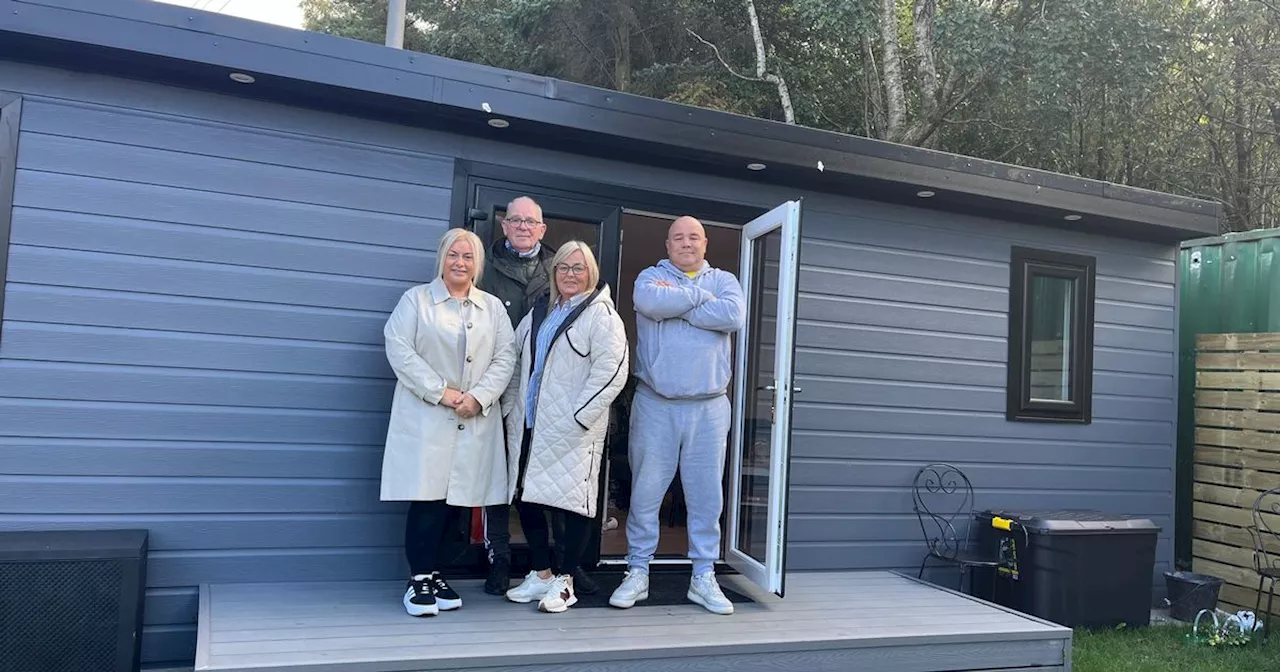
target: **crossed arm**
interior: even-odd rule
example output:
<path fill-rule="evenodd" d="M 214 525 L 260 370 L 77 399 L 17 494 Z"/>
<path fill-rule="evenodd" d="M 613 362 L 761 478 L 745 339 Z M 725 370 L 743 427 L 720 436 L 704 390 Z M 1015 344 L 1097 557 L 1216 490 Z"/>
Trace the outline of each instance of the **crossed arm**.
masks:
<path fill-rule="evenodd" d="M 647 269 L 638 276 L 634 286 L 633 303 L 637 312 L 656 321 L 671 319 L 684 319 L 694 326 L 705 329 L 731 333 L 740 329 L 745 321 L 745 298 L 739 284 L 724 276 L 715 284 L 714 291 L 691 285 L 677 285 L 663 279 L 651 269 Z"/>

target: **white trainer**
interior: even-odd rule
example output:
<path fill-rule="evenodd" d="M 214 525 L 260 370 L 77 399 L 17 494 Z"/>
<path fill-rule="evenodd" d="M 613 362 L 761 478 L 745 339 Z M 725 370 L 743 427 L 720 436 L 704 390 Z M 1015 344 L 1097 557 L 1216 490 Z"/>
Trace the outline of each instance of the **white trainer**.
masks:
<path fill-rule="evenodd" d="M 538 605 L 538 610 L 547 613 L 561 613 L 578 602 L 571 583 L 570 577 L 566 575 L 560 575 L 553 579 L 550 587 L 541 599 Z"/>
<path fill-rule="evenodd" d="M 539 577 L 537 570 L 531 570 L 520 584 L 506 592 L 506 598 L 510 601 L 523 604 L 542 599 L 553 584 L 555 577 L 544 579 Z"/>
<path fill-rule="evenodd" d="M 638 601 L 649 599 L 649 573 L 643 569 L 633 568 L 628 570 L 622 582 L 610 597 L 609 604 L 617 608 L 630 608 Z"/>
<path fill-rule="evenodd" d="M 690 587 L 687 595 L 687 599 L 702 606 L 713 613 L 723 615 L 731 615 L 734 611 L 733 603 L 724 595 L 717 582 L 714 572 L 708 571 L 691 579 Z"/>

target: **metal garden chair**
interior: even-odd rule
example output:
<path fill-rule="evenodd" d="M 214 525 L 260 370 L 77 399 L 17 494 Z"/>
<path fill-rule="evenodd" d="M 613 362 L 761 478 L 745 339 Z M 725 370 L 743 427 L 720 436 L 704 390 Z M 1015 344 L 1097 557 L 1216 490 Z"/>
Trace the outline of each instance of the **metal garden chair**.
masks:
<path fill-rule="evenodd" d="M 967 476 L 957 467 L 943 463 L 933 463 L 921 467 L 916 474 L 912 488 L 913 508 L 921 526 L 928 550 L 921 563 L 917 578 L 921 578 L 930 557 L 956 566 L 959 576 L 957 589 L 963 591 L 965 574 L 975 567 L 991 568 L 993 596 L 998 559 L 995 555 L 971 550 L 971 531 L 974 518 L 974 498 L 972 486 Z M 962 540 L 957 530 L 958 521 L 964 524 L 965 534 Z M 970 579 L 970 592 L 973 586 Z"/>
<path fill-rule="evenodd" d="M 1277 580 L 1280 580 L 1280 526 L 1276 522 L 1280 517 L 1280 485 L 1264 492 L 1255 499 L 1252 509 L 1252 524 L 1247 528 L 1252 538 L 1254 547 L 1253 558 L 1255 572 L 1259 575 L 1258 591 L 1254 610 L 1258 617 L 1263 619 L 1264 631 L 1263 638 L 1268 640 L 1271 629 L 1272 608 Z M 1265 612 L 1260 611 L 1263 587 L 1265 582 L 1269 582 L 1267 607 Z"/>

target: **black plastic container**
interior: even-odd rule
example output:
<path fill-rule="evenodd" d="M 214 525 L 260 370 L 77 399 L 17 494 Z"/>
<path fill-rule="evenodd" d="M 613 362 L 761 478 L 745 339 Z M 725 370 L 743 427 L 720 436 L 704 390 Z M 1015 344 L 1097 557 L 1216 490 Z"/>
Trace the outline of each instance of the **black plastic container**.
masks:
<path fill-rule="evenodd" d="M 1221 578 L 1204 574 L 1181 571 L 1164 572 L 1168 596 L 1171 617 L 1184 622 L 1193 622 L 1197 613 L 1204 609 L 1212 610 L 1216 608 L 1220 589 L 1224 582 Z"/>
<path fill-rule="evenodd" d="M 984 549 L 999 550 L 1002 565 L 994 585 L 995 595 L 985 595 L 993 588 L 990 579 L 973 581 L 979 597 L 1069 627 L 1148 626 L 1153 603 L 1154 561 L 1159 528 L 1150 519 L 1105 514 L 1094 510 L 1018 511 L 988 510 L 977 515 L 975 539 Z M 1010 531 L 994 528 L 990 522 L 994 516 L 1014 521 Z"/>

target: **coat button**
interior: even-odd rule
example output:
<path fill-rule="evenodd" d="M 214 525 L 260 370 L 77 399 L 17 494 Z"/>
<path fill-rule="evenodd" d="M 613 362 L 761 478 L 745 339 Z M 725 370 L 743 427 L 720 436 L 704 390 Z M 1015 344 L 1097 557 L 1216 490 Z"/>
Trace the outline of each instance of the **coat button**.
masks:
<path fill-rule="evenodd" d="M 511 301 L 508 300 L 504 302 L 506 306 L 510 306 L 511 305 Z"/>
<path fill-rule="evenodd" d="M 473 361 L 473 357 L 469 355 L 466 358 L 466 362 L 471 362 Z"/>
<path fill-rule="evenodd" d="M 469 321 L 466 325 L 466 326 L 468 329 L 472 328 L 472 323 L 470 322 Z"/>
<path fill-rule="evenodd" d="M 459 430 L 463 430 L 465 429 L 465 425 L 460 423 L 457 426 Z"/>

